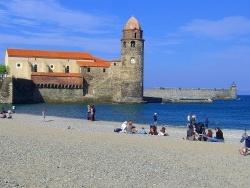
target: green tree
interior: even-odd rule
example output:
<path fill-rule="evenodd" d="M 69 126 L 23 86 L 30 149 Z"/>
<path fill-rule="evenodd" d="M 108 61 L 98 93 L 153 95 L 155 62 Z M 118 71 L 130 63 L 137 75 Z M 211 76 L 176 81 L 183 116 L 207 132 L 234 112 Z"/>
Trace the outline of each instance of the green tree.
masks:
<path fill-rule="evenodd" d="M 7 74 L 8 75 L 10 71 L 10 68 L 8 66 L 1 64 L 0 65 L 0 75 L 4 76 L 2 75 Z"/>

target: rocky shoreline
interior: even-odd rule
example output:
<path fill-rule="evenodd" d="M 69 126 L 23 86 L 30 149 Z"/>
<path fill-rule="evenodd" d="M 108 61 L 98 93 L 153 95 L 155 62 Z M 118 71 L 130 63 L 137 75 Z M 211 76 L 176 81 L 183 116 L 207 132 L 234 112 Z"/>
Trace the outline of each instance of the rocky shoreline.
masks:
<path fill-rule="evenodd" d="M 42 116 L 38 116 L 23 114 L 13 114 L 13 119 L 0 119 L 0 142 L 1 146 L 0 155 L 0 187 L 8 188 L 13 187 L 52 187 L 155 187 L 248 187 L 248 176 L 249 156 L 243 156 L 239 155 L 238 150 L 243 145 L 239 141 L 243 132 L 238 130 L 223 130 L 225 138 L 225 143 L 216 143 L 196 141 L 187 141 L 182 139 L 186 134 L 186 128 L 180 128 L 164 125 L 170 136 L 166 137 L 134 134 L 116 133 L 113 132 L 114 128 L 121 126 L 122 122 L 89 121 L 80 119 L 72 119 L 47 116 L 44 122 Z M 139 129 L 143 126 L 148 130 L 148 125 L 133 124 Z"/>

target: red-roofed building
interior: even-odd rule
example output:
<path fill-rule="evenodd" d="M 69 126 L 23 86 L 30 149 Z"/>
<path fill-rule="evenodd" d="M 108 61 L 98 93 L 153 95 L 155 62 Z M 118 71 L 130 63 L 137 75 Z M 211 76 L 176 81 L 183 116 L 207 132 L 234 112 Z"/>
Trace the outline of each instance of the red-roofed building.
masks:
<path fill-rule="evenodd" d="M 107 101 L 124 102 L 143 102 L 143 59 L 144 41 L 142 38 L 142 31 L 139 22 L 133 17 L 131 17 L 126 24 L 123 31 L 123 36 L 121 45 L 122 51 L 121 59 L 117 59 L 112 61 L 105 60 L 94 56 L 90 53 L 86 52 L 76 52 L 62 51 L 46 50 L 24 49 L 18 49 L 10 48 L 6 49 L 5 63 L 10 69 L 9 76 L 18 79 L 30 80 L 38 89 L 33 93 L 39 93 L 44 99 L 44 101 L 56 101 L 56 97 L 61 99 L 58 101 L 63 101 L 73 97 L 80 99 L 82 96 L 82 99 L 89 97 L 94 99 L 98 99 Z M 61 96 L 57 93 L 62 93 L 63 90 L 63 96 Z"/>

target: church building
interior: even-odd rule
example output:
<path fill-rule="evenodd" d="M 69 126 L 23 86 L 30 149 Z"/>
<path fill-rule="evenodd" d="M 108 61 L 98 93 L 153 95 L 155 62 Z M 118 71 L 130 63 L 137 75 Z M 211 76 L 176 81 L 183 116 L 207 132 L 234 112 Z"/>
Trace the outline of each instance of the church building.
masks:
<path fill-rule="evenodd" d="M 5 63 L 10 69 L 9 76 L 20 81 L 13 85 L 13 90 L 17 90 L 21 83 L 24 87 L 23 83 L 28 80 L 33 85 L 28 90 L 31 102 L 83 102 L 87 100 L 126 103 L 143 103 L 143 77 L 144 55 L 144 45 L 143 32 L 137 19 L 132 16 L 126 23 L 122 32 L 121 47 L 121 59 L 112 61 L 103 59 L 95 56 L 88 52 L 53 51 L 49 50 L 21 49 L 6 49 Z M 17 91 L 12 95 L 21 95 Z"/>

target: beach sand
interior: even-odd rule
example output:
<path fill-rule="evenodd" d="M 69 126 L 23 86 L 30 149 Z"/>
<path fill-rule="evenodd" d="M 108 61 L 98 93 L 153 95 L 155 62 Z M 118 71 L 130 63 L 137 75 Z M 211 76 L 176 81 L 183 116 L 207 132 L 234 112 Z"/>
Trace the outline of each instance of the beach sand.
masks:
<path fill-rule="evenodd" d="M 166 129 L 170 136 L 166 137 L 134 134 L 118 133 L 113 132 L 114 128 L 120 127 L 123 122 L 113 122 L 97 121 L 93 122 L 81 119 L 71 119 L 47 116 L 46 121 L 42 121 L 42 116 L 38 116 L 23 114 L 13 114 L 13 119 L 0 119 L 0 187 L 7 188 L 17 187 L 40 188 L 54 188 L 61 187 L 65 188 L 96 187 L 183 187 L 249 187 L 249 166 L 250 156 L 240 156 L 238 150 L 244 144 L 239 142 L 243 131 L 237 130 L 222 130 L 225 138 L 225 143 L 217 143 L 197 141 L 190 141 L 181 139 L 186 136 L 186 128 L 180 128 L 167 125 Z M 143 126 L 148 131 L 150 125 L 141 125 L 133 123 L 139 129 Z"/>

